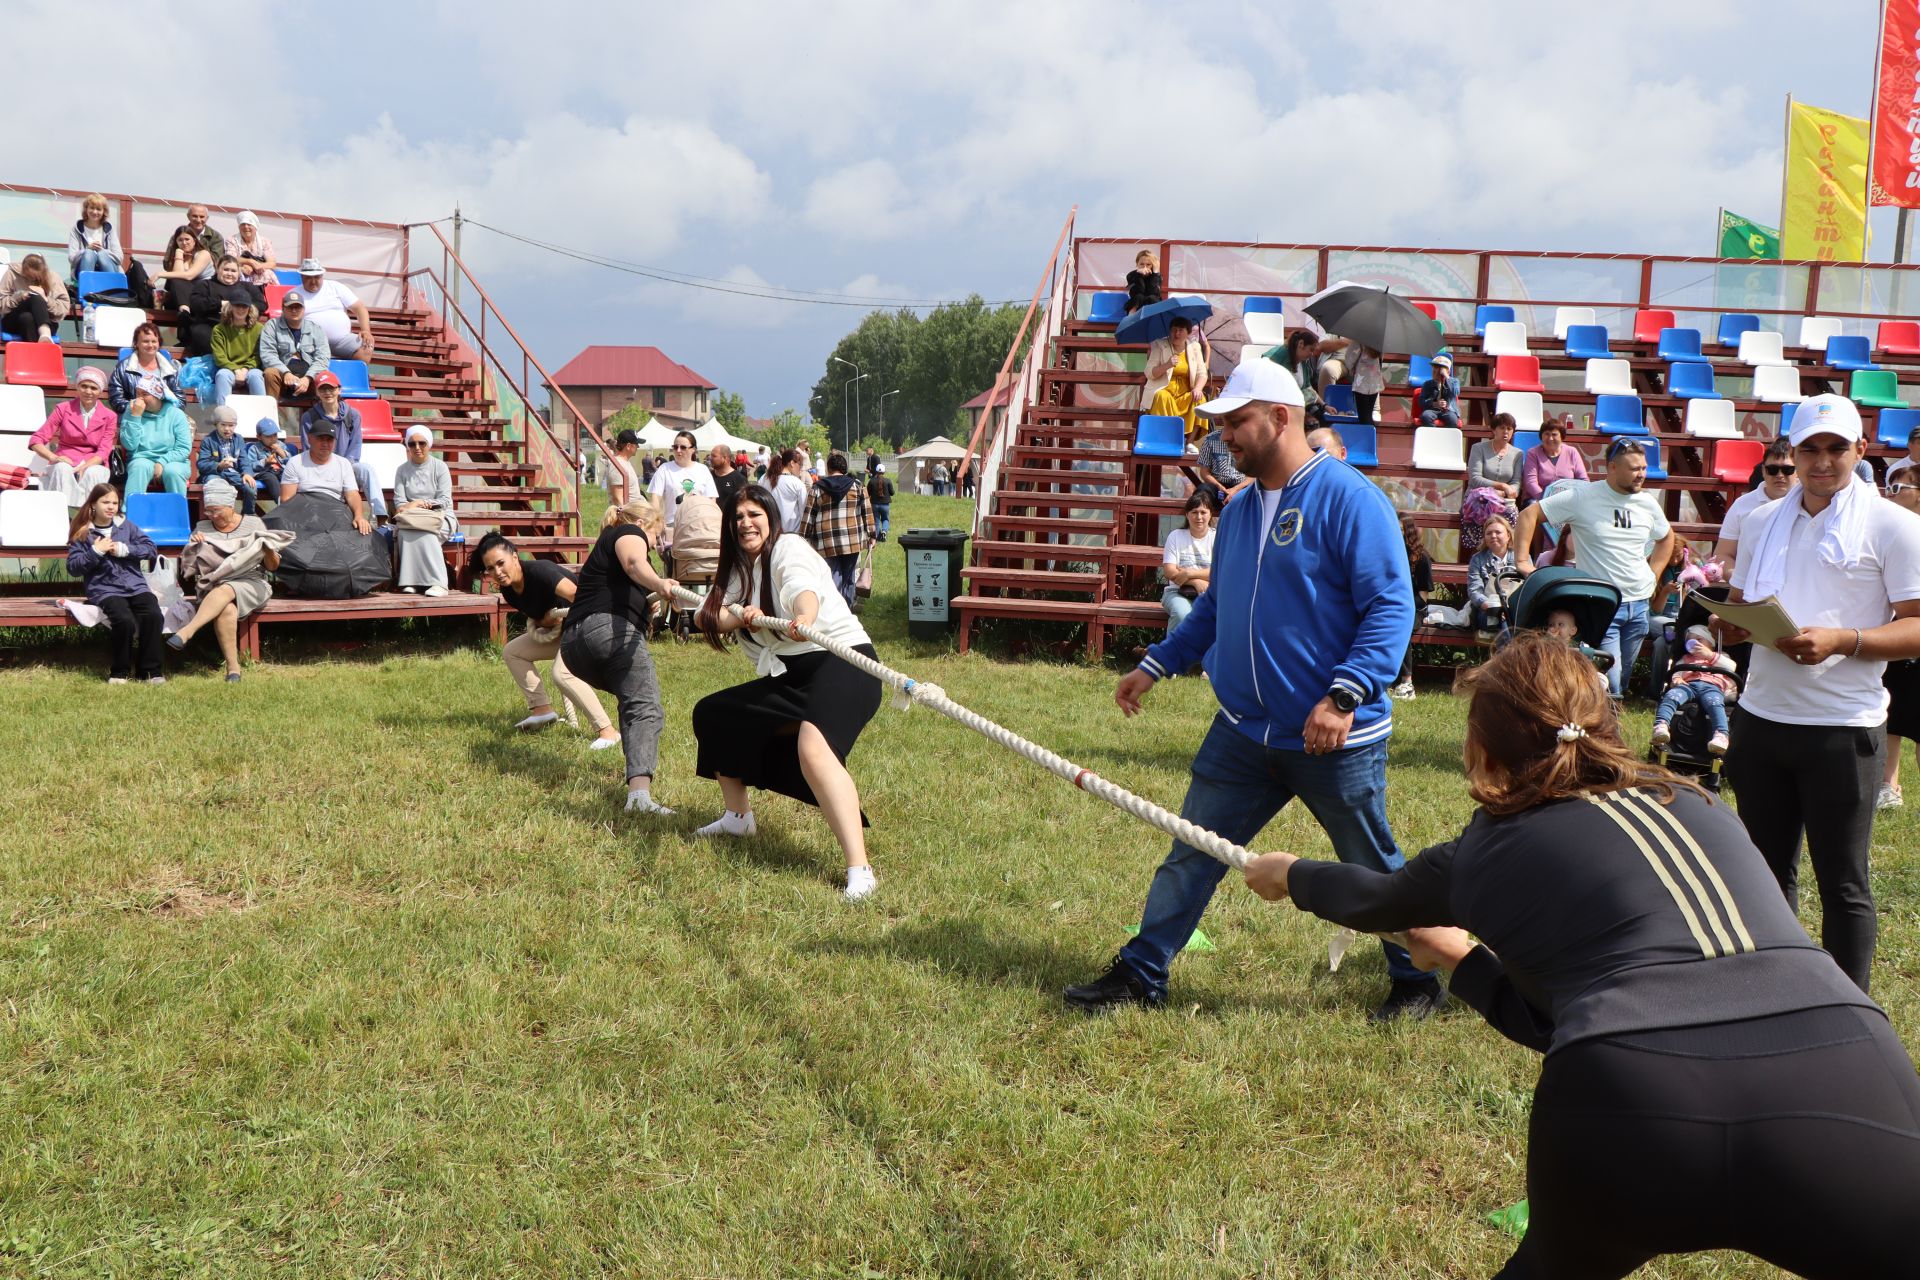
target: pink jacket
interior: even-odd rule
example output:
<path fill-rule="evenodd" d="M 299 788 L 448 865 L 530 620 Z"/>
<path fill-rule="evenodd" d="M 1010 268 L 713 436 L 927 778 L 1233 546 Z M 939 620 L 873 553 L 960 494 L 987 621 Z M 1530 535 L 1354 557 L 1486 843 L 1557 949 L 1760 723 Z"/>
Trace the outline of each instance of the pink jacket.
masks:
<path fill-rule="evenodd" d="M 117 415 L 103 399 L 97 403 L 89 421 L 83 424 L 78 401 L 69 399 L 58 404 L 42 426 L 30 437 L 29 445 L 50 445 L 61 458 L 71 464 L 96 459 L 104 463 L 116 444 L 118 423 Z"/>

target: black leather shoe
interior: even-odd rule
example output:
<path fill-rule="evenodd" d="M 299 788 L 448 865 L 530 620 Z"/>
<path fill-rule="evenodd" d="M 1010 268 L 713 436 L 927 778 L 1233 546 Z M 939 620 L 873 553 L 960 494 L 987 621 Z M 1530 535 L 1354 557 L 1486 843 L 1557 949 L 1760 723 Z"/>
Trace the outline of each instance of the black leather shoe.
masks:
<path fill-rule="evenodd" d="M 1090 983 L 1068 987 L 1062 995 L 1069 1006 L 1088 1012 L 1101 1012 L 1116 1006 L 1132 1004 L 1156 1009 L 1165 1003 L 1165 993 L 1154 993 L 1142 983 L 1123 960 L 1117 957 L 1102 976 Z"/>
<path fill-rule="evenodd" d="M 1385 1024 L 1404 1018 L 1415 1021 L 1423 1020 L 1440 1011 L 1447 1004 L 1448 994 L 1438 979 L 1426 978 L 1419 980 L 1393 980 L 1388 997 L 1369 1017 L 1374 1024 Z"/>

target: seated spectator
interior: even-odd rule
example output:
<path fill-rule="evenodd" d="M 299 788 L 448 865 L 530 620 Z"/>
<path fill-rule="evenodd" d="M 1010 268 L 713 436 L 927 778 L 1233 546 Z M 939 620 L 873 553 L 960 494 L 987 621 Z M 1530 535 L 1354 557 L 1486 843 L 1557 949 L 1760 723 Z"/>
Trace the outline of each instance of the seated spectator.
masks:
<path fill-rule="evenodd" d="M 65 282 L 52 272 L 43 255 L 29 252 L 17 265 L 9 266 L 0 277 L 0 331 L 20 339 L 52 342 L 58 325 L 71 311 L 71 301 Z"/>
<path fill-rule="evenodd" d="M 867 485 L 868 495 L 872 505 L 877 525 L 876 541 L 886 541 L 890 526 L 890 510 L 894 494 L 894 486 L 886 474 L 885 463 L 875 462 Z"/>
<path fill-rule="evenodd" d="M 1194 602 L 1208 587 L 1215 540 L 1214 520 L 1218 510 L 1212 494 L 1201 489 L 1189 497 L 1184 506 L 1185 526 L 1171 531 L 1164 544 L 1162 569 L 1166 584 L 1162 594 L 1162 604 L 1168 616 L 1168 631 L 1177 628 L 1191 612 Z"/>
<path fill-rule="evenodd" d="M 385 501 L 371 469 L 361 460 L 363 428 L 360 413 L 341 397 L 338 377 L 326 370 L 314 378 L 315 403 L 304 412 L 300 421 L 303 450 L 310 447 L 309 440 L 316 422 L 325 421 L 333 428 L 335 437 L 334 452 L 348 463 L 356 476 L 359 489 L 372 516 L 376 518 L 388 515 Z"/>
<path fill-rule="evenodd" d="M 236 258 L 224 256 L 217 262 L 213 276 L 189 284 L 179 320 L 179 331 L 185 357 L 190 358 L 212 355 L 212 335 L 228 304 L 247 305 L 263 313 L 266 305 L 265 293 L 257 287 L 242 281 L 240 264 Z"/>
<path fill-rule="evenodd" d="M 399 563 L 395 581 L 402 592 L 420 592 L 433 597 L 446 596 L 448 579 L 442 546 L 457 530 L 450 471 L 445 462 L 431 455 L 432 434 L 427 427 L 410 425 L 404 433 L 407 458 L 396 470 L 392 519 Z"/>
<path fill-rule="evenodd" d="M 1167 336 L 1150 342 L 1146 362 L 1147 380 L 1143 392 L 1149 414 L 1182 418 L 1186 438 L 1196 438 L 1199 420 L 1193 409 L 1199 401 L 1196 393 L 1206 382 L 1209 359 L 1204 339 L 1190 321 L 1181 316 L 1172 320 Z"/>
<path fill-rule="evenodd" d="M 749 482 L 746 472 L 736 466 L 732 449 L 723 444 L 716 444 L 710 452 L 707 464 L 712 476 L 717 498 L 723 505 Z"/>
<path fill-rule="evenodd" d="M 1784 498 L 1795 482 L 1796 468 L 1791 444 L 1787 437 L 1781 436 L 1768 443 L 1762 460 L 1749 481 L 1751 487 L 1730 504 L 1724 517 L 1710 558 L 1719 562 L 1729 577 L 1736 562 L 1740 535 L 1747 517 L 1762 504 Z M 1895 470 L 1889 469 L 1889 483 L 1896 479 Z"/>
<path fill-rule="evenodd" d="M 1320 374 L 1324 360 L 1320 339 L 1309 330 L 1297 329 L 1288 334 L 1284 343 L 1263 353 L 1263 358 L 1279 363 L 1293 373 L 1304 398 L 1306 423 L 1309 429 L 1324 425 L 1326 413 L 1324 402 L 1319 393 Z"/>
<path fill-rule="evenodd" d="M 101 611 L 113 637 L 108 683 L 121 685 L 132 675 L 154 686 L 166 683 L 162 672 L 163 624 L 160 606 L 144 575 L 140 562 L 154 558 L 158 551 L 149 537 L 130 521 L 121 517 L 120 496 L 109 484 L 99 484 L 89 491 L 71 527 L 67 559 L 68 573 L 84 582 L 86 601 Z"/>
<path fill-rule="evenodd" d="M 282 400 L 312 395 L 315 377 L 326 372 L 330 357 L 326 340 L 318 325 L 306 319 L 304 300 L 291 292 L 283 298 L 281 315 L 268 321 L 262 328 L 259 343 L 259 357 L 268 394 Z"/>
<path fill-rule="evenodd" d="M 1216 423 L 1200 441 L 1194 464 L 1201 486 L 1211 490 L 1221 506 L 1250 482 L 1238 469 L 1230 451 L 1225 444 L 1222 430 Z"/>
<path fill-rule="evenodd" d="M 1886 483 L 1891 484 L 1900 479 L 1899 473 L 1909 470 L 1920 464 L 1920 429 L 1909 434 L 1906 453 L 1888 463 L 1886 474 Z M 1920 473 L 1899 482 L 1910 484 L 1920 479 Z"/>
<path fill-rule="evenodd" d="M 150 374 L 141 379 L 120 423 L 119 443 L 127 455 L 126 491 L 130 494 L 146 493 L 157 473 L 165 492 L 185 494 L 193 455 L 194 433 L 190 420 L 159 377 Z"/>
<path fill-rule="evenodd" d="M 796 449 L 786 449 L 775 455 L 769 469 L 766 486 L 774 496 L 780 519 L 782 533 L 798 534 L 805 517 L 808 505 L 808 487 L 801 470 L 804 464 L 804 455 Z"/>
<path fill-rule="evenodd" d="M 1500 587 L 1501 575 L 1517 572 L 1512 528 L 1504 517 L 1494 516 L 1484 523 L 1482 544 L 1468 562 L 1468 597 L 1473 625 L 1479 632 L 1497 629 L 1503 618 L 1505 603 Z"/>
<path fill-rule="evenodd" d="M 237 413 L 231 406 L 221 405 L 213 409 L 211 417 L 213 428 L 199 442 L 195 462 L 196 475 L 203 486 L 217 477 L 236 490 L 243 514 L 255 515 L 257 482 L 251 473 L 248 442 L 237 434 Z"/>
<path fill-rule="evenodd" d="M 332 421 L 323 417 L 310 424 L 302 424 L 308 448 L 286 461 L 282 473 L 280 496 L 283 502 L 304 491 L 321 494 L 349 506 L 356 532 L 367 535 L 372 529 L 358 481 L 351 463 L 333 452 L 337 427 Z"/>
<path fill-rule="evenodd" d="M 82 271 L 119 272 L 124 271 L 125 254 L 109 217 L 109 205 L 103 194 L 94 193 L 84 197 L 80 216 L 69 233 L 68 252 L 71 278 L 77 280 Z"/>
<path fill-rule="evenodd" d="M 225 251 L 226 238 L 210 226 L 208 206 L 194 203 L 187 211 L 185 227 L 194 234 L 197 245 L 206 251 L 212 261 L 216 261 Z"/>
<path fill-rule="evenodd" d="M 1427 617 L 1428 601 L 1433 589 L 1432 560 L 1419 527 L 1411 515 L 1403 512 L 1399 517 L 1402 538 L 1407 554 L 1415 606 L 1413 627 L 1417 631 Z M 1391 694 L 1395 699 L 1412 700 L 1418 695 L 1413 680 L 1413 646 L 1410 641 Z"/>
<path fill-rule="evenodd" d="M 1347 458 L 1347 449 L 1344 443 L 1344 438 L 1336 428 L 1329 426 L 1322 426 L 1310 431 L 1306 438 L 1309 447 L 1317 451 L 1324 451 L 1344 462 Z"/>
<path fill-rule="evenodd" d="M 814 486 L 802 534 L 827 563 L 835 586 L 850 609 L 855 606 L 857 566 L 860 554 L 872 544 L 875 527 L 872 506 L 866 490 L 852 478 L 846 454 L 834 450 L 827 459 L 827 476 Z"/>
<path fill-rule="evenodd" d="M 150 320 L 135 327 L 131 349 L 126 357 L 115 369 L 109 379 L 107 392 L 110 405 L 120 415 L 125 415 L 141 381 L 149 377 L 158 378 L 163 384 L 170 398 L 178 399 L 177 375 L 178 368 L 170 354 L 162 349 L 160 331 Z"/>
<path fill-rule="evenodd" d="M 229 301 L 222 305 L 220 321 L 211 332 L 210 347 L 215 366 L 211 403 L 217 406 L 226 403 L 236 384 L 244 385 L 246 394 L 266 395 L 266 384 L 259 357 L 260 338 L 264 328 L 260 321 L 260 310 L 250 303 Z"/>
<path fill-rule="evenodd" d="M 611 508 L 621 506 L 639 497 L 644 486 L 636 471 L 632 460 L 639 451 L 639 435 L 631 429 L 621 430 L 615 439 L 613 452 L 607 458 L 606 485 L 609 495 L 608 504 Z"/>
<path fill-rule="evenodd" d="M 1518 517 L 1518 499 L 1524 454 L 1512 444 L 1516 423 L 1511 413 L 1496 413 L 1491 420 L 1491 439 L 1473 443 L 1468 453 L 1466 489 L 1467 497 L 1462 509 L 1461 550 L 1470 553 L 1479 547 L 1484 509 L 1496 509 L 1503 512 L 1510 526 Z"/>
<path fill-rule="evenodd" d="M 1134 269 L 1126 275 L 1128 295 L 1125 311 L 1129 315 L 1142 308 L 1162 301 L 1164 297 L 1162 277 L 1156 253 L 1150 249 L 1142 249 L 1136 256 Z"/>
<path fill-rule="evenodd" d="M 1697 702 L 1707 715 L 1712 729 L 1708 750 L 1715 755 L 1724 755 L 1729 745 L 1726 699 L 1737 693 L 1735 660 L 1715 649 L 1710 629 L 1704 625 L 1687 627 L 1683 657 L 1674 665 L 1672 677 L 1656 711 L 1651 741 L 1655 747 L 1665 747 L 1671 740 L 1670 719 L 1689 701 Z"/>
<path fill-rule="evenodd" d="M 1420 425 L 1457 427 L 1461 424 L 1458 409 L 1460 395 L 1459 383 L 1452 375 L 1452 359 L 1443 353 L 1432 358 L 1432 376 L 1422 384 L 1416 394 L 1415 408 Z"/>
<path fill-rule="evenodd" d="M 316 258 L 306 258 L 300 264 L 301 284 L 286 295 L 287 300 L 298 295 L 304 299 L 308 318 L 319 326 L 328 341 L 331 357 L 371 362 L 374 350 L 369 311 L 353 291 L 339 281 L 326 281 L 324 269 Z"/>
<path fill-rule="evenodd" d="M 261 288 L 279 282 L 274 270 L 278 265 L 272 244 L 259 232 L 257 215 L 244 209 L 236 217 L 236 235 L 226 238 L 224 252 L 239 261 L 243 281 Z"/>
<path fill-rule="evenodd" d="M 1548 485 L 1559 479 L 1588 480 L 1585 459 L 1579 450 L 1566 444 L 1563 426 L 1556 418 L 1548 417 L 1541 423 L 1539 443 L 1525 451 L 1522 460 L 1521 500 L 1526 503 L 1538 501 Z"/>
<path fill-rule="evenodd" d="M 213 624 L 226 669 L 226 681 L 233 684 L 242 678 L 237 643 L 238 622 L 258 611 L 271 599 L 272 589 L 268 574 L 279 567 L 280 557 L 267 528 L 256 515 L 239 513 L 234 504 L 246 494 L 218 476 L 202 485 L 202 519 L 194 527 L 182 564 L 183 584 L 191 587 L 196 606 L 194 616 L 168 639 L 168 646 L 180 651 L 205 626 Z M 250 566 L 228 572 L 216 567 L 236 556 L 245 556 Z M 259 559 L 253 560 L 249 543 L 260 542 Z M 189 565 L 198 566 L 198 572 L 188 576 Z"/>
<path fill-rule="evenodd" d="M 550 562 L 521 558 L 513 543 L 496 531 L 480 540 L 475 558 L 485 585 L 499 592 L 527 621 L 527 628 L 504 646 L 502 657 L 526 701 L 528 715 L 513 727 L 527 732 L 544 728 L 559 720 L 535 664 L 552 660 L 551 682 L 597 731 L 589 749 L 600 751 L 620 745 L 621 736 L 590 686 L 571 675 L 560 652 L 560 634 L 578 587 L 570 569 Z"/>
<path fill-rule="evenodd" d="M 249 442 L 245 462 L 248 476 L 255 482 L 255 498 L 280 502 L 284 470 L 292 455 L 286 446 L 278 421 L 270 417 L 263 417 L 256 423 L 256 440 Z"/>
<path fill-rule="evenodd" d="M 58 402 L 42 426 L 29 439 L 29 450 L 38 460 L 42 489 L 62 491 L 70 509 L 82 506 L 89 491 L 109 481 L 109 460 L 117 439 L 118 417 L 112 409 L 101 402 L 107 380 L 99 368 L 85 365 L 75 374 L 76 397 Z"/>
<path fill-rule="evenodd" d="M 183 225 L 174 230 L 163 257 L 161 270 L 153 276 L 155 283 L 155 307 L 179 311 L 185 310 L 188 300 L 188 290 L 193 282 L 212 277 L 216 256 L 204 246 L 190 227 Z"/>

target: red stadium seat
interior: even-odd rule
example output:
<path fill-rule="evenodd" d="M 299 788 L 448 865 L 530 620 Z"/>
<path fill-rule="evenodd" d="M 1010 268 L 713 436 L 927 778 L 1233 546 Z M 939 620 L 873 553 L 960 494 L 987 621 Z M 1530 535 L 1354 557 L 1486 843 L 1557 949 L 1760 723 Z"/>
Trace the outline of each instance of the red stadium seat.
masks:
<path fill-rule="evenodd" d="M 1429 318 L 1438 320 L 1437 303 L 1422 301 L 1415 301 L 1410 304 L 1416 309 L 1426 314 Z"/>
<path fill-rule="evenodd" d="M 13 385 L 26 385 L 64 389 L 67 385 L 63 350 L 57 343 L 16 341 L 4 345 L 5 383 Z"/>
<path fill-rule="evenodd" d="M 354 400 L 353 405 L 362 418 L 362 441 L 398 442 L 403 438 L 400 430 L 396 427 L 392 407 L 387 401 L 377 400 Z"/>
<path fill-rule="evenodd" d="M 1668 310 L 1642 310 L 1635 313 L 1634 340 L 1638 342 L 1659 343 L 1662 330 L 1677 327 L 1674 311 Z"/>
<path fill-rule="evenodd" d="M 1722 440 L 1715 446 L 1713 460 L 1714 474 L 1722 483 L 1746 486 L 1754 469 L 1762 460 L 1766 447 L 1765 442 L 1754 440 Z"/>
<path fill-rule="evenodd" d="M 267 303 L 266 314 L 269 318 L 278 318 L 281 314 L 283 298 L 295 286 L 275 283 L 263 287 Z"/>
<path fill-rule="evenodd" d="M 1907 355 L 1920 355 L 1920 324 L 1913 321 L 1896 321 L 1890 320 L 1879 323 L 1875 347 L 1880 351 L 1892 354 Z"/>
<path fill-rule="evenodd" d="M 1494 375 L 1494 385 L 1500 391 L 1523 391 L 1544 392 L 1540 377 L 1540 369 L 1538 356 L 1497 356 Z"/>

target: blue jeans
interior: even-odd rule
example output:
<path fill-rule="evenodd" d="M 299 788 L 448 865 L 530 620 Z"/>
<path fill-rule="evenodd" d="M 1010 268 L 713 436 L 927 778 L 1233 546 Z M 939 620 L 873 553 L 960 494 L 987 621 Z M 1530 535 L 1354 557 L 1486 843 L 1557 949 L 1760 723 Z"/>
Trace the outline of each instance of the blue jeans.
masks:
<path fill-rule="evenodd" d="M 1631 675 L 1633 663 L 1637 658 L 1649 628 L 1648 601 L 1623 601 L 1618 608 L 1605 634 L 1601 648 L 1616 660 L 1607 674 L 1609 692 L 1617 698 L 1623 695 Z"/>
<path fill-rule="evenodd" d="M 1238 844 L 1248 845 L 1288 802 L 1298 796 L 1326 831 L 1340 860 L 1387 873 L 1404 864 L 1388 826 L 1384 804 L 1387 743 L 1383 741 L 1327 755 L 1265 748 L 1242 735 L 1218 714 L 1195 757 L 1181 816 Z M 1170 962 L 1191 937 L 1227 867 L 1210 856 L 1176 840 L 1151 882 L 1138 935 L 1121 950 L 1120 957 L 1149 990 L 1164 995 Z M 1426 979 L 1402 948 L 1383 942 L 1389 973 L 1396 980 Z"/>
<path fill-rule="evenodd" d="M 888 534 L 890 526 L 890 504 L 875 504 L 873 508 L 878 527 L 878 533 L 883 538 Z"/>
<path fill-rule="evenodd" d="M 104 253 L 96 250 L 84 249 L 71 263 L 76 282 L 80 272 L 92 271 L 105 272 L 120 272 L 123 268 Z M 83 302 L 83 299 L 75 298 L 75 302 Z"/>
<path fill-rule="evenodd" d="M 1669 689 L 1661 699 L 1655 717 L 1655 724 L 1667 724 L 1689 699 L 1698 702 L 1708 717 L 1714 734 L 1728 733 L 1729 722 L 1723 692 L 1716 686 L 1700 680 L 1676 685 Z"/>
<path fill-rule="evenodd" d="M 233 391 L 236 381 L 235 370 L 216 369 L 213 380 L 212 405 L 224 405 Z M 243 371 L 245 378 L 246 394 L 265 395 L 264 373 L 258 369 L 248 369 Z"/>
<path fill-rule="evenodd" d="M 1161 600 L 1164 608 L 1168 615 L 1168 632 L 1170 633 L 1180 625 L 1191 612 L 1194 602 L 1181 594 L 1176 588 L 1168 587 L 1163 592 Z"/>

